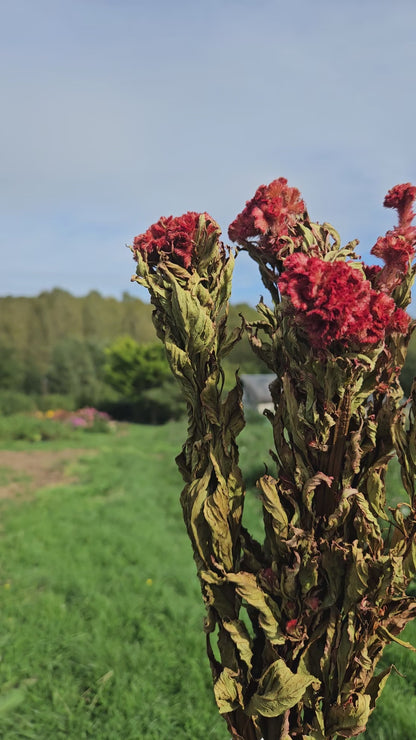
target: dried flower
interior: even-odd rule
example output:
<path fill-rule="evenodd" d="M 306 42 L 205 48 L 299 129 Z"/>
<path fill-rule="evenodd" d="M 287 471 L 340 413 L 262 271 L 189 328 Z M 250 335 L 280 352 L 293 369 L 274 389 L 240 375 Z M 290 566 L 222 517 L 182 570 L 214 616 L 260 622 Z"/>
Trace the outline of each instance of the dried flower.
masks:
<path fill-rule="evenodd" d="M 377 279 L 377 277 L 382 270 L 381 266 L 377 265 L 367 265 L 363 262 L 362 265 L 366 278 L 372 283 L 373 287 Z"/>
<path fill-rule="evenodd" d="M 258 320 L 245 324 L 253 350 L 275 374 L 270 390 L 275 410 L 267 415 L 273 426 L 275 478 L 267 472 L 257 483 L 263 508 L 264 546 L 253 538 L 243 524 L 244 489 L 236 438 L 244 426 L 241 382 L 223 398 L 221 360 L 240 337 L 226 330 L 226 311 L 233 261 L 223 261 L 216 234 L 206 241 L 202 218 L 196 235 L 196 214 L 162 220 L 135 242 L 139 284 L 147 286 L 155 309 L 152 316 L 188 405 L 188 436 L 177 461 L 185 482 L 181 502 L 208 611 L 205 628 L 217 704 L 232 737 L 355 737 L 363 732 L 390 670 L 373 673 L 384 646 L 397 636 L 416 613 L 416 600 L 405 592 L 416 571 L 415 545 L 416 523 L 409 513 L 416 508 L 414 439 L 416 434 L 416 400 L 414 392 L 404 408 L 399 376 L 410 337 L 409 318 L 405 311 L 415 270 L 409 267 L 416 241 L 411 223 L 411 207 L 416 190 L 408 184 L 391 189 L 384 204 L 399 210 L 399 226 L 378 241 L 373 253 L 385 259 L 384 267 L 362 265 L 354 253 L 355 241 L 344 247 L 331 225 L 310 223 L 298 191 L 281 178 L 261 187 L 230 227 L 230 238 L 240 243 L 258 263 L 263 280 L 275 303 L 273 310 L 261 301 Z M 389 460 L 396 450 L 408 501 L 391 509 L 386 502 L 386 473 Z M 393 515 L 398 526 L 384 538 L 384 525 Z M 183 267 L 169 263 L 157 271 L 158 260 L 174 260 Z M 218 651 L 213 651 L 211 639 L 219 634 Z"/>
<path fill-rule="evenodd" d="M 192 259 L 195 249 L 195 243 L 201 214 L 194 212 L 188 212 L 179 217 L 162 217 L 144 233 L 134 238 L 133 247 L 133 253 L 139 252 L 146 257 L 149 265 L 155 267 L 163 255 L 187 269 L 191 266 Z M 218 226 L 210 216 L 204 213 L 208 234 L 211 234 L 218 230 Z"/>
<path fill-rule="evenodd" d="M 397 185 L 390 189 L 385 198 L 383 205 L 388 208 L 394 208 L 398 210 L 399 220 L 399 225 L 402 227 L 406 227 L 410 225 L 415 214 L 414 213 L 412 207 L 413 203 L 416 198 L 416 187 L 411 185 L 411 183 L 407 183 Z"/>
<path fill-rule="evenodd" d="M 275 180 L 268 185 L 261 185 L 251 200 L 247 201 L 244 209 L 236 218 L 230 226 L 228 232 L 230 240 L 243 244 L 251 237 L 260 237 L 259 246 L 266 251 L 278 257 L 282 245 L 279 241 L 289 236 L 298 222 L 304 218 L 305 210 L 305 205 L 297 188 L 289 187 L 286 178 L 281 177 Z"/>
<path fill-rule="evenodd" d="M 384 260 L 386 265 L 395 267 L 396 271 L 402 275 L 406 273 L 409 266 L 409 261 L 411 261 L 415 255 L 416 249 L 416 229 L 411 226 L 406 228 L 397 228 L 387 232 L 384 237 L 379 237 L 376 243 L 371 250 L 371 254 Z"/>
<path fill-rule="evenodd" d="M 285 261 L 285 271 L 278 281 L 279 290 L 290 299 L 288 310 L 294 314 L 296 323 L 305 330 L 313 348 L 323 349 L 335 342 L 340 342 L 345 345 L 360 343 L 373 344 L 384 340 L 386 332 L 395 331 L 405 332 L 408 326 L 409 318 L 405 312 L 397 309 L 393 299 L 382 292 L 374 290 L 359 268 L 343 261 L 327 262 L 316 257 L 310 257 L 302 253 L 289 255 Z"/>
<path fill-rule="evenodd" d="M 399 225 L 377 239 L 376 243 L 371 250 L 371 254 L 384 260 L 385 264 L 383 268 L 377 267 L 365 268 L 366 273 L 375 288 L 389 294 L 402 283 L 404 277 L 408 272 L 416 252 L 416 228 L 410 225 L 415 214 L 412 209 L 412 204 L 416 197 L 416 188 L 409 183 L 405 183 L 392 188 L 387 194 L 384 201 L 384 206 L 390 208 L 397 208 L 399 216 Z"/>

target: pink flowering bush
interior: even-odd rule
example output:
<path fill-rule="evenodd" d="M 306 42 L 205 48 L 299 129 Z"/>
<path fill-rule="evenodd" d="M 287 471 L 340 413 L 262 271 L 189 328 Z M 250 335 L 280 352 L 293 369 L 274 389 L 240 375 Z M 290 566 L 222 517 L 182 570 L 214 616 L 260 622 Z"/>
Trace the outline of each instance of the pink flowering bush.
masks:
<path fill-rule="evenodd" d="M 99 411 L 93 407 L 85 407 L 74 411 L 69 411 L 61 409 L 52 409 L 45 412 L 37 412 L 38 418 L 44 418 L 64 423 L 74 428 L 82 428 L 95 431 L 106 431 L 112 419 L 107 413 Z"/>
<path fill-rule="evenodd" d="M 382 260 L 382 265 L 365 266 L 355 251 L 356 241 L 343 246 L 333 226 L 312 222 L 298 190 L 281 178 L 259 188 L 229 228 L 229 236 L 255 260 L 271 297 L 270 305 L 260 300 L 257 320 L 230 331 L 227 322 L 234 255 L 221 241 L 219 226 L 206 214 L 189 213 L 177 218 L 162 219 L 132 243 L 138 273 L 132 278 L 150 291 L 155 326 L 188 407 L 188 433 L 177 463 L 184 480 L 181 503 L 206 610 L 204 628 L 216 702 L 235 740 L 333 740 L 362 734 L 392 668 L 376 672 L 384 647 L 392 641 L 414 650 L 398 637 L 406 624 L 416 616 L 416 602 L 406 591 L 416 572 L 416 384 L 405 402 L 399 379 L 414 323 L 406 312 L 415 274 L 416 230 L 412 223 L 416 188 L 408 183 L 391 188 L 383 204 L 398 211 L 398 225 L 376 241 L 371 253 Z M 259 542 L 246 530 L 244 519 L 245 482 L 239 464 L 238 436 L 245 424 L 240 379 L 228 394 L 223 393 L 222 361 L 244 333 L 274 379 L 270 387 L 274 411 L 266 411 L 274 437 L 269 469 L 256 481 L 262 508 L 264 538 Z M 386 499 L 386 471 L 393 454 L 398 457 L 406 499 L 390 509 Z"/>

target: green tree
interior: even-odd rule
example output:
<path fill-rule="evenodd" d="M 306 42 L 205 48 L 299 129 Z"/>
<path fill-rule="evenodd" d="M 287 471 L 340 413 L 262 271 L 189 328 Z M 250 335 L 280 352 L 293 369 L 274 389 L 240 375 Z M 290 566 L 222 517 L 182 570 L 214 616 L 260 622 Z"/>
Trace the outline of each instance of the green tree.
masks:
<path fill-rule="evenodd" d="M 107 361 L 105 367 L 105 381 L 116 390 L 125 398 L 138 401 L 148 389 L 160 387 L 171 375 L 163 346 L 156 344 L 140 344 L 127 335 L 116 340 L 106 351 Z"/>
<path fill-rule="evenodd" d="M 46 390 L 47 380 L 44 373 L 41 370 L 37 363 L 31 360 L 30 356 L 25 360 L 24 367 L 25 369 L 22 387 L 23 392 L 29 395 L 40 395 Z"/>
<path fill-rule="evenodd" d="M 7 344 L 0 343 L 0 389 L 17 390 L 21 390 L 24 377 L 24 367 L 14 347 Z"/>
<path fill-rule="evenodd" d="M 47 374 L 56 361 L 52 356 L 56 346 L 67 339 L 75 339 L 82 343 L 94 343 L 100 350 L 125 334 L 141 344 L 152 344 L 157 340 L 152 319 L 152 306 L 126 292 L 120 301 L 113 297 L 104 297 L 97 291 L 92 291 L 83 297 L 74 297 L 67 291 L 57 288 L 50 291 L 45 291 L 35 297 L 0 296 L 0 346 L 13 347 L 16 359 L 20 360 L 25 367 L 24 391 L 30 393 L 47 393 Z M 247 340 L 243 339 L 227 359 L 226 371 L 233 385 L 235 368 L 239 367 L 242 372 L 258 372 L 256 356 L 249 349 Z M 256 311 L 247 305 L 239 304 L 230 307 L 229 324 L 231 328 L 241 323 L 241 313 L 249 321 L 256 319 Z"/>
<path fill-rule="evenodd" d="M 48 393 L 67 395 L 72 396 L 79 405 L 95 403 L 97 397 L 99 380 L 90 348 L 87 343 L 75 338 L 67 338 L 58 342 L 53 349 L 50 366 L 47 374 L 48 388 Z"/>

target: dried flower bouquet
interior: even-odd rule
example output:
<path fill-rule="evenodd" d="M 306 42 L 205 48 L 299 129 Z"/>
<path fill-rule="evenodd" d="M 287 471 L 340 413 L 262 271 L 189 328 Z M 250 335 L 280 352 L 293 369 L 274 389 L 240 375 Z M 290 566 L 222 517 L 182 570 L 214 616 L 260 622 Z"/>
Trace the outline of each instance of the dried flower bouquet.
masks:
<path fill-rule="evenodd" d="M 383 266 L 366 266 L 355 253 L 356 241 L 343 247 L 333 226 L 311 222 L 299 191 L 280 178 L 258 190 L 229 228 L 229 236 L 257 262 L 273 308 L 260 301 L 257 320 L 230 332 L 226 323 L 235 255 L 220 241 L 220 228 L 208 214 L 188 213 L 178 218 L 163 218 L 134 240 L 132 248 L 138 271 L 134 279 L 149 290 L 157 334 L 164 343 L 171 368 L 182 388 L 188 411 L 188 435 L 177 462 L 185 482 L 181 502 L 206 608 L 205 631 L 217 705 L 233 737 L 242 740 L 322 740 L 356 736 L 363 731 L 391 670 L 375 671 L 384 647 L 416 616 L 416 602 L 405 593 L 416 571 L 416 426 L 416 385 L 409 400 L 403 403 L 399 377 L 414 324 L 406 312 L 415 273 L 416 229 L 412 224 L 416 188 L 409 184 L 393 187 L 383 204 L 398 211 L 398 225 L 377 241 L 371 253 L 383 261 Z M 264 543 L 256 542 L 243 525 L 244 483 L 239 464 L 237 438 L 244 425 L 240 379 L 224 398 L 222 360 L 246 331 L 253 349 L 276 378 L 270 387 L 275 411 L 267 413 L 273 430 L 272 470 L 257 482 L 263 509 Z M 391 510 L 386 503 L 386 470 L 392 455 L 397 454 L 407 499 Z"/>

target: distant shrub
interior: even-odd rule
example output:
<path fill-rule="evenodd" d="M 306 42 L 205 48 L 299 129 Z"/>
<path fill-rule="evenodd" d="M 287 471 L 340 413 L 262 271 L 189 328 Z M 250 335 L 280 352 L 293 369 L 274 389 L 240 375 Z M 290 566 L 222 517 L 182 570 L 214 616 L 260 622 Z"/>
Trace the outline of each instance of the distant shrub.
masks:
<path fill-rule="evenodd" d="M 62 423 L 51 419 L 37 417 L 24 414 L 16 414 L 11 416 L 0 418 L 0 440 L 4 441 L 15 440 L 25 440 L 30 442 L 34 442 L 63 439 L 72 439 L 76 434 L 76 430 L 68 425 Z"/>
<path fill-rule="evenodd" d="M 45 412 L 37 411 L 33 414 L 20 413 L 0 418 L 0 440 L 4 441 L 21 440 L 32 442 L 65 439 L 71 439 L 87 432 L 109 432 L 114 430 L 115 424 L 108 414 L 98 411 L 94 408 L 89 407 L 71 411 L 60 409 L 49 409 Z"/>
<path fill-rule="evenodd" d="M 80 428 L 92 432 L 106 432 L 112 430 L 112 420 L 108 413 L 96 409 L 92 407 L 85 407 L 74 412 L 66 416 L 63 420 L 68 424 L 74 428 Z"/>
<path fill-rule="evenodd" d="M 62 409 L 66 411 L 74 411 L 77 406 L 75 399 L 71 395 L 55 394 L 47 394 L 43 395 L 35 396 L 36 406 L 40 411 L 45 412 L 51 409 Z"/>
<path fill-rule="evenodd" d="M 142 393 L 152 388 L 156 388 L 172 378 L 164 349 L 160 344 L 140 344 L 127 335 L 118 339 L 106 350 L 105 381 L 123 397 L 136 401 L 141 400 Z"/>
<path fill-rule="evenodd" d="M 185 404 L 175 383 L 169 380 L 163 383 L 157 388 L 150 388 L 142 393 L 140 398 L 107 397 L 98 404 L 100 410 L 107 412 L 112 418 L 118 421 L 146 424 L 163 424 L 168 421 L 182 418 L 186 412 Z"/>
<path fill-rule="evenodd" d="M 110 431 L 113 427 L 113 421 L 107 412 L 100 411 L 93 407 L 85 407 L 72 411 L 67 411 L 64 409 L 49 409 L 44 412 L 36 412 L 37 419 L 46 420 L 52 422 L 58 422 L 74 429 L 103 432 Z"/>
<path fill-rule="evenodd" d="M 0 416 L 8 416 L 19 413 L 33 411 L 36 407 L 34 400 L 30 397 L 21 392 L 12 390 L 0 389 Z"/>

